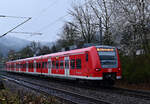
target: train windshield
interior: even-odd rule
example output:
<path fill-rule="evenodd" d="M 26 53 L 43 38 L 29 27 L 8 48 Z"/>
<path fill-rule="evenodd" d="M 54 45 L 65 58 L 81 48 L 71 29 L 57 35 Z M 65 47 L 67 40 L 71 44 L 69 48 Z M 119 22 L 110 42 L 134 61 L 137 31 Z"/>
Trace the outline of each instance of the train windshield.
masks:
<path fill-rule="evenodd" d="M 100 59 L 100 63 L 101 61 L 102 68 L 116 68 L 117 66 L 117 57 L 116 52 L 114 48 L 108 48 L 110 49 L 106 48 L 99 48 L 97 49 Z"/>

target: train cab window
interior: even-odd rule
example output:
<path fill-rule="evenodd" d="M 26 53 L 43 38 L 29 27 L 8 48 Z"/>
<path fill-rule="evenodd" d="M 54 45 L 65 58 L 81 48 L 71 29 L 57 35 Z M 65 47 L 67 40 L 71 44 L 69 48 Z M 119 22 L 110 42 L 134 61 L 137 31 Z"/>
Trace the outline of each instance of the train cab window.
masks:
<path fill-rule="evenodd" d="M 60 62 L 60 69 L 64 69 L 64 61 L 62 59 Z"/>
<path fill-rule="evenodd" d="M 52 61 L 52 68 L 55 69 L 55 61 Z"/>
<path fill-rule="evenodd" d="M 76 69 L 81 69 L 81 59 L 76 59 Z"/>
<path fill-rule="evenodd" d="M 56 69 L 59 69 L 59 61 L 56 61 Z"/>
<path fill-rule="evenodd" d="M 75 59 L 71 59 L 70 63 L 71 69 L 75 69 Z"/>

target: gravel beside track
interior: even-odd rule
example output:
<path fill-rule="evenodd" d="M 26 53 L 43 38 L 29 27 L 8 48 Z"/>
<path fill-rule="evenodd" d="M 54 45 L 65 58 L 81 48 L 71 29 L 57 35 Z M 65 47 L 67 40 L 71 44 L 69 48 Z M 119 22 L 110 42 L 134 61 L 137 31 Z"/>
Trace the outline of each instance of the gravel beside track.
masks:
<path fill-rule="evenodd" d="M 8 74 L 7 72 L 7 77 L 8 75 L 10 76 L 18 79 L 19 77 L 19 80 L 24 80 L 24 82 L 29 82 L 40 85 L 44 85 L 45 87 L 50 88 L 48 87 L 59 89 L 66 91 L 72 92 L 77 95 L 79 100 L 77 101 L 75 101 L 79 104 L 84 104 L 83 102 L 81 103 L 81 99 L 79 99 L 82 96 L 86 96 L 90 97 L 85 99 L 87 99 L 85 103 L 88 104 L 122 104 L 150 104 L 150 100 L 149 98 L 150 96 L 148 92 L 146 95 L 143 93 L 139 93 L 140 91 L 139 92 L 127 90 L 116 88 L 103 88 L 93 87 L 85 86 L 79 87 L 81 86 L 73 83 L 71 84 L 69 83 L 68 85 L 66 82 L 52 81 L 47 79 L 51 79 L 49 78 L 44 79 L 35 77 L 24 76 L 16 74 Z M 100 100 L 101 102 L 102 103 L 98 103 L 97 100 Z M 91 97 L 93 100 L 94 101 L 90 100 Z M 47 89 L 47 93 L 49 90 L 50 89 Z M 91 102 L 92 103 L 87 103 L 87 102 Z M 64 96 L 66 95 L 62 95 L 60 96 Z M 42 89 L 41 87 L 40 89 Z M 71 99 L 73 99 L 72 97 Z M 76 97 L 75 99 L 77 99 Z"/>
<path fill-rule="evenodd" d="M 110 103 L 107 101 L 102 100 L 94 98 L 91 97 L 86 95 L 87 96 L 83 95 L 73 92 L 65 90 L 52 87 L 47 87 L 43 85 L 35 83 L 29 81 L 25 81 L 10 77 L 4 75 L 2 76 L 1 77 L 10 81 L 12 81 L 22 86 L 35 90 L 39 92 L 48 94 L 54 96 L 61 98 L 72 103 L 73 104 L 113 104 L 111 103 Z"/>

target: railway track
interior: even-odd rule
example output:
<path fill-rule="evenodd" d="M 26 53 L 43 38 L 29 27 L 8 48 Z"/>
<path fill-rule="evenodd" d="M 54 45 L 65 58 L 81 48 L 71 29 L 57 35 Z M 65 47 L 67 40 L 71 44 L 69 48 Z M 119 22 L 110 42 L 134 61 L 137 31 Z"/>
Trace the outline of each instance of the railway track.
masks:
<path fill-rule="evenodd" d="M 59 93 L 55 92 L 49 95 L 57 96 L 54 94 L 61 95 L 60 96 L 61 99 L 62 95 L 64 97 L 69 97 L 69 98 L 72 102 L 70 103 L 75 103 L 75 102 L 79 104 L 150 104 L 150 92 L 144 91 L 140 91 L 125 89 L 113 87 L 113 88 L 96 87 L 91 86 L 87 86 L 83 84 L 82 85 L 77 83 L 71 83 L 65 80 L 66 81 L 60 80 L 56 80 L 46 77 L 46 78 L 34 76 L 24 75 L 19 74 L 6 73 L 2 75 L 7 75 L 8 77 L 17 78 L 18 80 L 19 81 L 24 82 L 24 83 L 29 81 L 34 84 L 41 85 L 41 83 L 43 88 L 43 84 L 46 90 L 48 87 L 47 93 L 46 91 L 46 95 L 49 90 L 50 92 L 49 87 L 51 89 L 52 87 L 52 91 L 56 89 L 60 89 L 64 91 L 71 92 L 77 94 L 76 97 L 70 97 L 70 95 L 66 94 L 59 94 L 60 91 L 58 90 L 58 92 Z M 82 96 L 88 96 L 89 98 L 85 97 L 84 99 Z M 98 100 L 102 101 L 100 102 L 96 101 Z M 74 102 L 72 99 L 76 99 L 75 100 Z M 69 100 L 67 100 L 65 101 L 69 102 Z M 91 99 L 92 97 L 91 101 L 90 102 L 90 97 Z M 42 88 L 38 88 L 38 89 L 42 89 Z M 80 100 L 76 101 L 78 99 Z M 42 93 L 44 93 L 43 91 Z M 86 98 L 86 102 L 85 100 Z M 93 99 L 93 102 L 92 100 Z"/>
<path fill-rule="evenodd" d="M 111 93 L 109 92 L 119 94 L 121 95 L 133 97 L 142 99 L 147 100 L 149 100 L 150 102 L 150 91 L 135 90 L 133 90 L 125 88 L 113 87 L 109 88 L 103 87 L 100 88 L 96 87 L 95 88 L 86 86 L 79 86 L 82 88 L 90 89 L 94 91 L 97 91 Z"/>
<path fill-rule="evenodd" d="M 87 96 L 73 92 L 67 90 L 55 88 L 50 86 L 48 87 L 41 84 L 34 83 L 29 81 L 23 80 L 22 80 L 15 78 L 9 77 L 5 75 L 2 75 L 1 77 L 6 80 L 8 80 L 18 84 L 27 88 L 29 88 L 33 90 L 36 90 L 38 92 L 53 96 L 55 96 L 64 100 L 73 104 L 113 104 L 113 103 L 106 101 L 102 100 L 104 99 L 99 99 L 86 95 Z"/>
<path fill-rule="evenodd" d="M 125 88 L 123 88 L 113 87 L 113 90 L 118 93 L 131 96 L 132 97 L 141 98 L 146 100 L 150 100 L 150 91 L 145 91 L 137 90 L 133 90 Z"/>

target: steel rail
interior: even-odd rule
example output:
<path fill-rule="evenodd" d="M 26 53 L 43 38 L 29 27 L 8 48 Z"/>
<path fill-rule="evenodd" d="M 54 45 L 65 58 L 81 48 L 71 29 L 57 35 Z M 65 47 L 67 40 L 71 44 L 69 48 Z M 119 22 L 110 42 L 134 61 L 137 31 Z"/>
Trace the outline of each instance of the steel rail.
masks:
<path fill-rule="evenodd" d="M 50 86 L 48 87 L 45 86 L 40 84 L 41 85 L 32 82 L 21 80 L 15 78 L 9 77 L 5 75 L 1 76 L 1 77 L 10 81 L 12 81 L 18 84 L 36 91 L 47 94 L 53 96 L 55 96 L 59 98 L 63 99 L 74 104 L 113 104 L 110 102 L 106 101 L 102 99 L 99 99 L 84 95 L 83 95 L 73 92 L 62 89 L 55 88 Z"/>
<path fill-rule="evenodd" d="M 113 87 L 113 91 L 114 90 L 118 93 L 125 94 L 123 95 L 128 95 L 134 97 L 141 98 L 146 100 L 150 100 L 150 91 L 136 90 L 125 88 Z"/>

